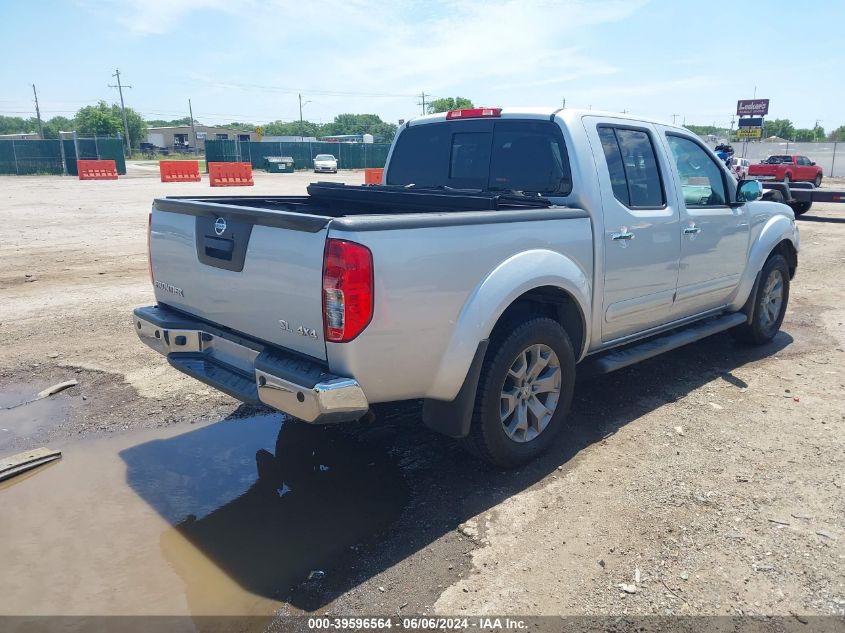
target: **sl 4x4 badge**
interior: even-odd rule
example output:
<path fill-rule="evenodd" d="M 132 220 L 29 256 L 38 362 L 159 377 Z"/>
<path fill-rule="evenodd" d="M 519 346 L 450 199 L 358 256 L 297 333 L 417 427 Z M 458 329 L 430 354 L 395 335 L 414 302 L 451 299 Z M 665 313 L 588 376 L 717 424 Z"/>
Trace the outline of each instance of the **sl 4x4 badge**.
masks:
<path fill-rule="evenodd" d="M 299 326 L 295 331 L 286 320 L 279 320 L 280 327 L 283 331 L 291 333 L 297 333 L 303 336 L 311 338 L 315 340 L 318 338 L 316 330 L 314 328 L 310 328 Z"/>

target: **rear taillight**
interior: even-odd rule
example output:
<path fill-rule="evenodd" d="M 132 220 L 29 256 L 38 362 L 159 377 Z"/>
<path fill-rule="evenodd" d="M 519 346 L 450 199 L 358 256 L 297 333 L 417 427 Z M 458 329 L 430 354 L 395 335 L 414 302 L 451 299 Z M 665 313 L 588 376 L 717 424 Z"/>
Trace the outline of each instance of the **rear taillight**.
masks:
<path fill-rule="evenodd" d="M 373 265 L 371 252 L 365 247 L 357 243 L 336 239 L 328 239 L 326 243 L 323 268 L 323 316 L 325 340 L 332 342 L 346 342 L 352 340 L 366 328 L 373 316 Z"/>
<path fill-rule="evenodd" d="M 500 117 L 502 108 L 472 108 L 470 109 L 451 110 L 447 112 L 446 117 L 448 119 L 483 118 L 488 117 Z"/>
<path fill-rule="evenodd" d="M 154 279 L 152 270 L 151 253 L 151 234 L 152 212 L 150 212 L 148 219 L 147 242 L 148 267 L 150 279 L 154 285 Z"/>

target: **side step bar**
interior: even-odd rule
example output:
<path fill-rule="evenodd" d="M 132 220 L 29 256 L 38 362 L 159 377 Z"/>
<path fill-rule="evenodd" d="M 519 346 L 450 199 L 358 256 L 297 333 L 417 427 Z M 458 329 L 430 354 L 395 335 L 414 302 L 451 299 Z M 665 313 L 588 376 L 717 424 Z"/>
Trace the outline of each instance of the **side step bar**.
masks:
<path fill-rule="evenodd" d="M 609 351 L 584 360 L 578 367 L 577 373 L 579 378 L 609 373 L 680 347 L 747 322 L 747 314 L 738 312 L 705 320 L 684 328 L 672 331 L 626 347 Z"/>

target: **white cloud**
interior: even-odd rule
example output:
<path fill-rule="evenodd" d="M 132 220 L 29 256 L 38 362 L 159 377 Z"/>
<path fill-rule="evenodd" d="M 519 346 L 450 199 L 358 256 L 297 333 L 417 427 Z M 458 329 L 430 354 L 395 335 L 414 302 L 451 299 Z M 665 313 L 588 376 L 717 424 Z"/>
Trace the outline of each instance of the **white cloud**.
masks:
<path fill-rule="evenodd" d="M 181 28 L 186 22 L 219 14 L 225 15 L 227 34 L 212 33 L 202 59 L 216 71 L 193 79 L 207 94 L 235 100 L 234 91 L 253 102 L 258 101 L 277 112 L 283 106 L 288 117 L 299 89 L 315 100 L 309 114 L 328 116 L 328 109 L 389 111 L 391 116 L 404 116 L 413 112 L 414 95 L 423 90 L 436 96 L 463 94 L 477 100 L 506 103 L 557 94 L 578 80 L 618 74 L 618 68 L 607 60 L 590 35 L 601 25 L 623 20 L 642 8 L 646 0 L 410 0 L 403 2 L 371 2 L 364 0 L 323 0 L 317 3 L 280 0 L 130 0 L 109 6 L 116 20 L 137 36 L 162 35 Z M 395 100 L 367 97 L 364 93 L 401 95 Z M 324 91 L 350 94 L 329 96 Z"/>

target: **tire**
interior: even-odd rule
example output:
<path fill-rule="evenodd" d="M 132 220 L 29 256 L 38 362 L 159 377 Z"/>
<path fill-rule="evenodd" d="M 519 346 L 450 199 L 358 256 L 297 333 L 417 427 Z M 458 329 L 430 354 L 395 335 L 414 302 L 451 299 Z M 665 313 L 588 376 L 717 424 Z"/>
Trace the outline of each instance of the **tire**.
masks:
<path fill-rule="evenodd" d="M 797 202 L 792 205 L 793 212 L 796 216 L 800 216 L 807 212 L 812 206 L 812 202 Z"/>
<path fill-rule="evenodd" d="M 814 182 L 814 186 L 817 188 L 821 187 L 822 179 L 822 175 L 818 173 L 813 182 Z"/>
<path fill-rule="evenodd" d="M 483 364 L 478 385 L 469 436 L 463 439 L 463 444 L 471 453 L 498 467 L 512 468 L 530 461 L 547 449 L 564 426 L 573 394 L 575 373 L 575 357 L 570 339 L 560 324 L 549 318 L 538 317 L 514 325 L 513 328 L 492 340 Z M 542 418 L 534 413 L 545 409 Z M 502 411 L 511 404 L 511 412 Z M 537 373 L 531 378 L 532 366 Z M 550 387 L 548 392 L 540 391 L 544 387 Z"/>
<path fill-rule="evenodd" d="M 755 345 L 763 345 L 772 340 L 779 330 L 783 321 L 789 298 L 790 279 L 788 265 L 785 258 L 779 254 L 772 254 L 764 265 L 760 273 L 760 278 L 753 301 L 753 316 L 751 321 L 735 328 L 733 332 L 737 338 L 743 342 Z M 779 277 L 780 289 L 780 305 L 774 305 L 772 299 L 776 294 L 777 277 Z"/>
<path fill-rule="evenodd" d="M 784 178 L 783 183 L 787 185 L 789 185 L 791 181 L 791 175 L 788 173 L 784 175 Z"/>

